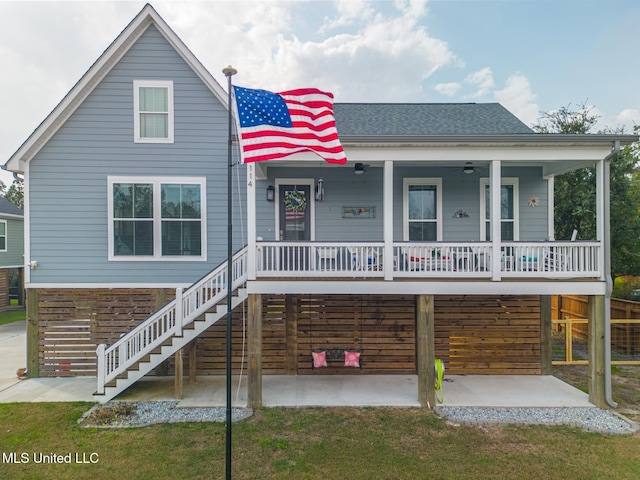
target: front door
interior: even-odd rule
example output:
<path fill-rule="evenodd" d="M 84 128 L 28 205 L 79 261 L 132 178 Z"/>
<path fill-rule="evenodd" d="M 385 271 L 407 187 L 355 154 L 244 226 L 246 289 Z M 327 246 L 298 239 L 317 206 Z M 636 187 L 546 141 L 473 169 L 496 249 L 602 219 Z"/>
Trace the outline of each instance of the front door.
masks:
<path fill-rule="evenodd" d="M 310 195 L 311 187 L 307 185 L 279 184 L 279 240 L 286 242 L 309 242 L 311 239 L 310 224 L 311 226 L 310 209 L 311 199 Z M 281 255 L 281 269 L 288 271 L 309 270 L 309 255 L 307 246 L 302 245 L 288 246 L 283 245 L 280 249 Z"/>

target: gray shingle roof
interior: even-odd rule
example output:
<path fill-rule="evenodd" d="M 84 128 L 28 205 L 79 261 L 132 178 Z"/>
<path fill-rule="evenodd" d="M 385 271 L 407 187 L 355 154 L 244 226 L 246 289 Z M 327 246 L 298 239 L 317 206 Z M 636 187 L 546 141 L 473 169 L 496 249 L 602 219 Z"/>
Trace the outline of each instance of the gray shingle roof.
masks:
<path fill-rule="evenodd" d="M 7 200 L 3 197 L 0 197 L 0 215 L 5 214 L 12 215 L 16 215 L 23 216 L 23 210 L 13 204 Z"/>
<path fill-rule="evenodd" d="M 428 103 L 424 104 L 412 103 L 337 103 L 333 106 L 339 136 L 360 135 L 488 135 L 535 134 L 532 130 L 506 109 L 498 103 Z"/>

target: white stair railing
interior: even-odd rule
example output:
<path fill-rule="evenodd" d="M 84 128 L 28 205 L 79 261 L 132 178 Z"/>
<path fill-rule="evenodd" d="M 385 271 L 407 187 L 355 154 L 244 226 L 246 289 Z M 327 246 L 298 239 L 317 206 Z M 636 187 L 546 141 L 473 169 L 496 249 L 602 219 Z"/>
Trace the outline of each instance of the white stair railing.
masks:
<path fill-rule="evenodd" d="M 177 298 L 154 313 L 145 321 L 124 335 L 116 342 L 108 346 L 102 344 L 97 347 L 97 394 L 105 393 L 105 385 L 114 379 L 173 336 L 182 336 L 182 328 L 227 297 L 227 283 L 228 275 L 227 262 L 225 262 L 185 290 L 178 288 L 175 293 Z M 247 281 L 247 247 L 234 254 L 231 271 L 232 290 L 236 289 Z"/>

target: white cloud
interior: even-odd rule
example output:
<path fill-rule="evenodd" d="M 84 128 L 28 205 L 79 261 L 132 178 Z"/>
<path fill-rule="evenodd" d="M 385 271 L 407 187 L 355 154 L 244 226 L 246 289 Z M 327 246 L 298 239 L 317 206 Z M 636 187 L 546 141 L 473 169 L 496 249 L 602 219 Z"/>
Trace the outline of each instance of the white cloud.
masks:
<path fill-rule="evenodd" d="M 447 83 L 442 83 L 435 85 L 434 89 L 439 93 L 445 96 L 452 97 L 458 93 L 462 87 L 461 83 L 452 82 Z"/>
<path fill-rule="evenodd" d="M 471 96 L 480 98 L 488 94 L 495 86 L 492 70 L 488 67 L 482 69 L 467 76 L 464 81 L 466 83 L 477 89 Z"/>
<path fill-rule="evenodd" d="M 333 2 L 337 11 L 337 18 L 326 18 L 324 23 L 320 30 L 322 32 L 340 27 L 353 25 L 358 22 L 367 21 L 375 15 L 375 11 L 370 4 L 370 0 L 337 0 Z"/>
<path fill-rule="evenodd" d="M 494 92 L 495 99 L 527 125 L 531 125 L 537 123 L 539 108 L 536 99 L 536 95 L 532 92 L 530 84 L 526 76 L 519 72 L 507 77 L 504 88 Z"/>
<path fill-rule="evenodd" d="M 396 8 L 383 14 L 378 8 L 390 5 L 367 1 L 341 1 L 336 3 L 336 17 L 317 27 L 317 40 L 302 40 L 290 27 L 299 20 L 292 7 L 296 2 L 277 2 L 251 3 L 251 8 L 240 9 L 237 2 L 193 3 L 174 5 L 170 3 L 158 5 L 158 10 L 219 81 L 224 81 L 219 69 L 231 63 L 240 71 L 233 81 L 244 86 L 281 90 L 309 85 L 333 91 L 337 101 L 403 101 L 420 99 L 422 95 L 421 82 L 439 68 L 457 60 L 445 42 L 431 37 L 418 23 L 426 14 L 426 2 L 422 0 L 392 4 Z M 333 34 L 326 34 L 329 28 L 339 26 L 351 26 Z M 315 3 L 304 4 L 312 9 Z"/>
<path fill-rule="evenodd" d="M 640 110 L 636 109 L 625 109 L 616 115 L 617 123 L 625 128 L 628 133 L 633 133 L 633 127 L 640 125 Z"/>

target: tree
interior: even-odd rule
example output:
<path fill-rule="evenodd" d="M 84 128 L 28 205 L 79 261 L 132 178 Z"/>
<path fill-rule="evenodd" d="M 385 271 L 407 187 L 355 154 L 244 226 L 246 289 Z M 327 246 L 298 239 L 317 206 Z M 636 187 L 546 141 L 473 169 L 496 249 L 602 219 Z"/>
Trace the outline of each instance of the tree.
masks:
<path fill-rule="evenodd" d="M 612 272 L 614 276 L 623 275 L 640 275 L 640 171 L 637 166 L 640 159 L 638 144 L 634 144 L 621 149 L 620 153 L 611 161 L 610 195 L 611 215 L 612 222 L 610 227 Z M 554 183 L 555 193 L 555 238 L 560 239 L 569 239 L 574 229 L 578 230 L 580 238 L 596 238 L 596 176 L 594 167 L 580 169 L 557 176 Z M 592 112 L 592 108 L 583 103 L 576 110 L 572 110 L 570 104 L 556 111 L 543 113 L 538 124 L 531 127 L 539 133 L 589 134 L 599 117 Z M 622 133 L 621 129 L 617 131 L 606 129 L 598 133 Z"/>
<path fill-rule="evenodd" d="M 23 186 L 23 182 L 15 178 L 11 185 L 4 195 L 5 198 L 12 203 L 22 209 L 24 203 Z"/>

